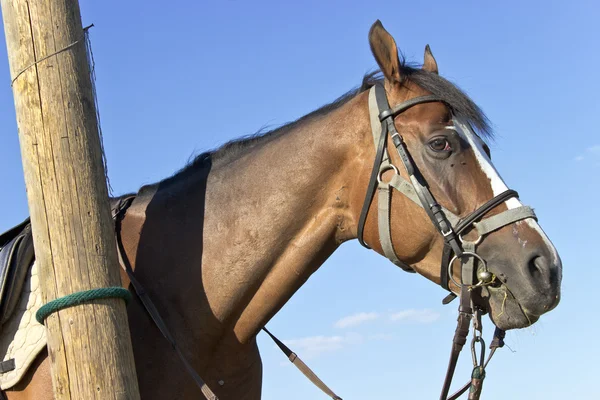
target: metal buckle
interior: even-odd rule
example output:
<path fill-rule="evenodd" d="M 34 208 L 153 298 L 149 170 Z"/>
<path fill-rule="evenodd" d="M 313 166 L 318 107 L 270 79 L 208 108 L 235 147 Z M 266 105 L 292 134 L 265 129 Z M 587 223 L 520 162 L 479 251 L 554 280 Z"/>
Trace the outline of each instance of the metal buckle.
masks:
<path fill-rule="evenodd" d="M 454 232 L 452 227 L 451 226 L 449 227 L 447 232 L 445 232 L 442 230 L 440 230 L 440 231 L 443 236 L 443 237 L 447 237 L 451 235 Z"/>

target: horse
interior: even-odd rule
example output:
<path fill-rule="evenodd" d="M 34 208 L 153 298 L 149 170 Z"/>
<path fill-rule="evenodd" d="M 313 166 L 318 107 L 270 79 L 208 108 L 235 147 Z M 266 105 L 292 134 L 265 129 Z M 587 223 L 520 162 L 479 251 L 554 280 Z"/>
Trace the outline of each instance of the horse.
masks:
<path fill-rule="evenodd" d="M 399 266 L 416 273 L 462 297 L 465 287 L 464 268 L 439 269 L 447 244 L 476 243 L 475 271 L 480 281 L 467 286 L 473 306 L 486 311 L 498 329 L 504 330 L 528 327 L 559 304 L 562 266 L 558 253 L 532 213 L 509 221 L 478 238 L 472 223 L 458 235 L 442 221 L 452 214 L 462 221 L 487 204 L 476 218 L 500 216 L 523 206 L 514 194 L 498 197 L 508 189 L 492 163 L 490 151 L 484 140 L 492 135 L 488 119 L 479 107 L 460 89 L 439 75 L 437 62 L 427 45 L 421 67 L 408 63 L 400 56 L 395 40 L 377 20 L 368 33 L 369 44 L 380 71 L 366 75 L 361 85 L 313 112 L 269 132 L 231 141 L 214 151 L 203 153 L 175 174 L 159 182 L 141 187 L 120 219 L 121 251 L 168 327 L 188 362 L 220 399 L 253 400 L 261 399 L 262 367 L 256 336 L 274 315 L 342 243 L 356 239 Z M 202 394 L 135 294 L 127 309 L 141 397 L 145 399 L 161 398 L 198 399 Z M 53 398 L 48 353 L 42 352 L 22 382 L 5 393 L 10 400 Z M 397 113 L 375 117 L 375 126 L 381 122 L 396 132 L 378 141 L 391 150 L 380 158 L 373 134 L 373 119 L 370 110 L 370 94 L 376 86 L 391 106 L 414 103 Z M 379 184 L 401 179 L 418 196 L 411 198 L 404 192 L 385 193 L 372 187 L 374 176 Z M 389 216 L 382 222 L 391 242 L 383 239 L 378 212 L 383 202 L 389 205 Z M 419 204 L 424 192 L 439 205 L 430 209 Z M 123 287 L 132 289 L 129 275 L 122 272 Z M 377 157 L 385 161 L 387 166 L 378 170 Z M 459 237 L 450 243 L 448 236 Z"/>

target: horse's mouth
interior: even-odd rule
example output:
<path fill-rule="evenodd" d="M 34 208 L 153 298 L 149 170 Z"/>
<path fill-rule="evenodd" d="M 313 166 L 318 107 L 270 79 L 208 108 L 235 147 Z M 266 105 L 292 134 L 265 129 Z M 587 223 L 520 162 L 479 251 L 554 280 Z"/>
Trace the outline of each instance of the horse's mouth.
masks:
<path fill-rule="evenodd" d="M 530 326 L 538 320 L 539 316 L 533 315 L 525 310 L 521 305 L 518 300 L 504 283 L 499 282 L 486 286 L 474 293 L 474 303 L 482 308 L 483 310 L 488 312 L 493 323 L 499 328 L 505 330 L 524 328 Z"/>

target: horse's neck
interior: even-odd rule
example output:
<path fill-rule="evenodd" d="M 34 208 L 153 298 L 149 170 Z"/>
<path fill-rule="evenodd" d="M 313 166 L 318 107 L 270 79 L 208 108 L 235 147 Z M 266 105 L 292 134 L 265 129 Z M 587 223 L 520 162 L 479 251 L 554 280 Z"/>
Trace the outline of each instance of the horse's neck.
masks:
<path fill-rule="evenodd" d="M 148 279 L 159 286 L 165 297 L 175 298 L 173 307 L 199 299 L 200 305 L 182 308 L 184 313 L 188 310 L 200 311 L 206 321 L 198 321 L 206 331 L 207 318 L 215 322 L 215 329 L 232 326 L 236 339 L 244 342 L 249 341 L 342 242 L 352 236 L 347 227 L 355 224 L 349 203 L 358 181 L 356 173 L 364 164 L 360 154 L 350 154 L 371 138 L 363 138 L 365 132 L 370 135 L 366 107 L 356 99 L 341 108 L 255 146 L 246 153 L 229 160 L 216 158 L 211 170 L 198 171 L 199 176 L 188 176 L 186 182 L 155 187 L 156 192 L 135 204 L 132 219 L 144 220 L 136 262 L 137 269 L 147 270 Z M 198 319 L 198 315 L 181 315 L 186 319 Z M 148 231 L 148 241 L 144 246 L 144 231 Z"/>

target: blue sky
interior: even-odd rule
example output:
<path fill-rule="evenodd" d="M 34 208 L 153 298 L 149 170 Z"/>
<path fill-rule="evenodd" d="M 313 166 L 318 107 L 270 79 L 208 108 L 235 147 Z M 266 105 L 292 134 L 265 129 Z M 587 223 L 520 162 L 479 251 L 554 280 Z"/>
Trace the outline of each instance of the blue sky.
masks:
<path fill-rule="evenodd" d="M 595 333 L 599 330 L 597 287 L 600 280 L 596 202 L 599 196 L 600 140 L 597 117 L 600 113 L 598 69 L 599 5 L 593 1 L 407 2 L 380 0 L 376 2 L 329 1 L 273 2 L 240 0 L 188 2 L 129 1 L 125 2 L 80 0 L 84 24 L 94 23 L 92 40 L 97 70 L 97 85 L 110 180 L 115 194 L 128 192 L 173 173 L 195 155 L 233 138 L 296 119 L 358 85 L 364 73 L 376 67 L 367 42 L 368 28 L 380 18 L 409 60 L 421 62 L 424 46 L 430 43 L 442 75 L 457 83 L 487 112 L 499 136 L 492 147 L 494 163 L 511 188 L 518 190 L 524 202 L 534 207 L 541 224 L 558 249 L 564 265 L 562 304 L 531 328 L 507 333 L 507 344 L 490 365 L 484 388 L 485 399 L 600 399 L 597 382 L 599 350 Z M 456 304 L 441 306 L 444 291 L 422 277 L 406 274 L 383 258 L 353 242 L 344 244 L 269 323 L 270 330 L 288 342 L 343 399 L 376 398 L 437 398 L 443 378 L 456 318 Z M 0 231 L 18 223 L 28 215 L 5 45 L 0 50 L 0 127 L 0 167 L 3 189 L 0 198 Z M 263 399 L 325 399 L 261 333 L 259 340 L 264 366 Z M 464 354 L 457 375 L 457 383 L 466 381 L 470 371 L 469 354 Z"/>

